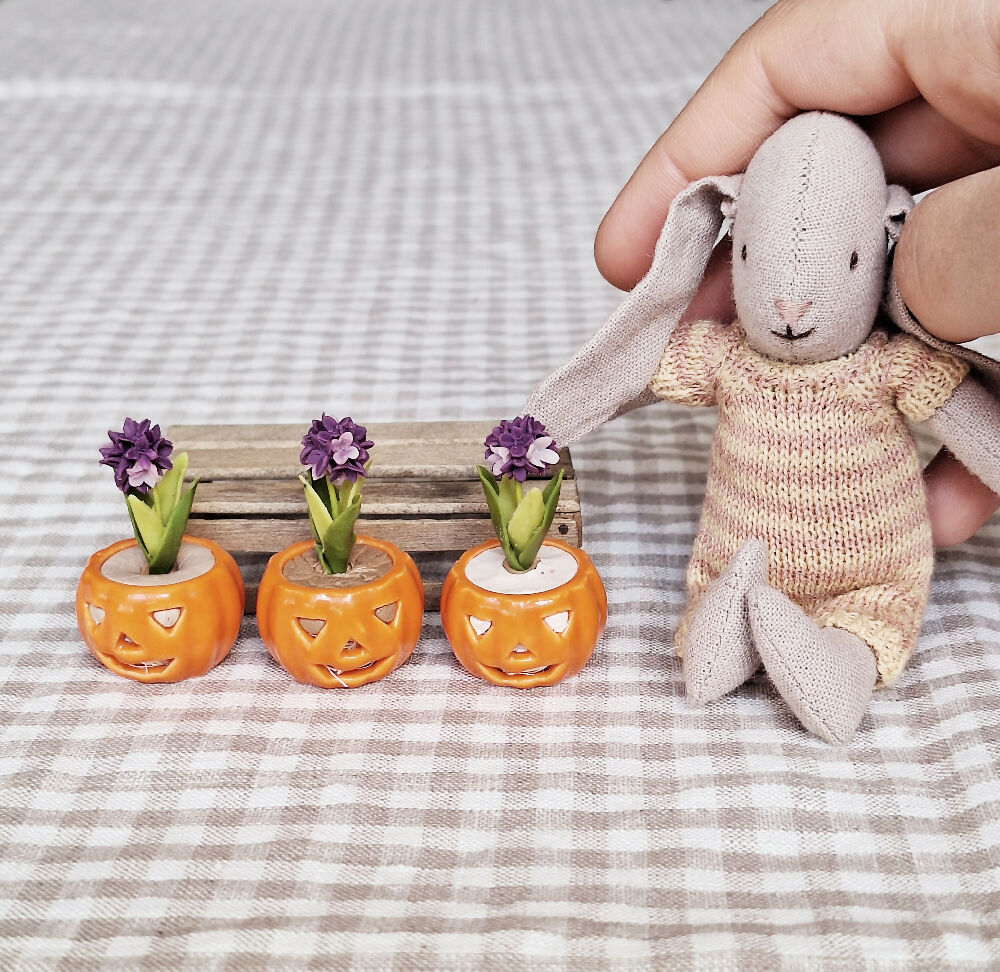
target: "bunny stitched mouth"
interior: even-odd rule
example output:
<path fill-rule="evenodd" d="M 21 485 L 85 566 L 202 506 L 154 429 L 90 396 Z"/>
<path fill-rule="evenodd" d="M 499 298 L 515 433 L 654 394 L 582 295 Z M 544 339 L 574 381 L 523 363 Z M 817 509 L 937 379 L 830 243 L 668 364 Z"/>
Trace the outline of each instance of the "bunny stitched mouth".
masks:
<path fill-rule="evenodd" d="M 774 335 L 789 341 L 796 341 L 807 337 L 812 334 L 816 327 L 814 327 L 800 333 L 796 334 L 792 332 L 790 327 L 786 327 L 785 332 L 777 331 L 771 331 Z"/>

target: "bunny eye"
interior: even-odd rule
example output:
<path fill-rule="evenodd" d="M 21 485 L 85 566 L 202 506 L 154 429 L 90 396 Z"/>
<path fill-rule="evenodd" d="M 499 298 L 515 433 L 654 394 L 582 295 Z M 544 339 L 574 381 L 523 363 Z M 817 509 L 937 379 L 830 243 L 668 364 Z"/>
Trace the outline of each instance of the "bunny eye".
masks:
<path fill-rule="evenodd" d="M 747 248 L 745 244 L 744 244 L 741 249 L 740 255 L 743 262 L 746 262 L 747 256 Z M 856 253 L 855 256 L 856 259 Z"/>
<path fill-rule="evenodd" d="M 858 264 L 858 254 L 856 250 L 852 252 L 849 265 L 851 270 L 855 269 Z"/>

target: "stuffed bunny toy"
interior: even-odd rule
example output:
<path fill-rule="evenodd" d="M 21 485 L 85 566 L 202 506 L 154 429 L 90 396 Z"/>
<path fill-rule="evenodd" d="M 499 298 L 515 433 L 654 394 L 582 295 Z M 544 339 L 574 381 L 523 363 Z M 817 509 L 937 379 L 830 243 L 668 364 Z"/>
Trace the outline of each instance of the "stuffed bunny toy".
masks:
<path fill-rule="evenodd" d="M 893 685 L 913 650 L 928 596 L 934 554 L 919 457 L 906 420 L 923 423 L 991 489 L 1000 491 L 1000 413 L 997 362 L 932 338 L 908 313 L 891 278 L 891 248 L 914 201 L 903 188 L 888 185 L 875 146 L 857 125 L 842 116 L 812 111 L 788 121 L 759 148 L 742 176 L 707 177 L 688 186 L 671 205 L 650 270 L 590 342 L 571 361 L 539 384 L 524 407 L 566 445 L 605 421 L 657 398 L 692 406 L 719 406 L 704 507 L 687 575 L 688 606 L 675 635 L 689 698 L 703 704 L 718 699 L 750 678 L 761 665 L 800 723 L 827 741 L 842 744 L 853 736 L 875 687 Z M 725 222 L 732 236 L 732 277 L 737 319 L 731 326 L 709 320 L 678 323 L 696 291 Z"/>

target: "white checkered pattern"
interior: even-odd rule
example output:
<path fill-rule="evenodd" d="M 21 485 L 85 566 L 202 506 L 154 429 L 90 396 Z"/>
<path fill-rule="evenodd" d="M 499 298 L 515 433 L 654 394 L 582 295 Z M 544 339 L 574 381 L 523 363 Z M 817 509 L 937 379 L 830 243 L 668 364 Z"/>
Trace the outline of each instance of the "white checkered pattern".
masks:
<path fill-rule="evenodd" d="M 253 968 L 810 969 L 1000 967 L 1000 618 L 996 522 L 940 560 L 920 647 L 899 686 L 876 697 L 852 747 L 837 751 L 803 733 L 763 677 L 703 711 L 686 703 L 667 637 L 683 606 L 683 572 L 702 496 L 713 417 L 662 405 L 599 430 L 576 449 L 587 545 L 607 585 L 612 616 L 594 661 L 574 680 L 532 694 L 498 689 L 467 676 L 452 659 L 434 614 L 410 663 L 381 683 L 348 693 L 298 686 L 269 660 L 249 619 L 230 658 L 205 678 L 154 688 L 116 678 L 89 658 L 74 627 L 72 594 L 87 554 L 129 531 L 124 508 L 95 454 L 107 428 L 131 413 L 164 422 L 306 421 L 322 409 L 368 419 L 489 418 L 511 413 L 534 383 L 596 328 L 617 298 L 592 267 L 592 231 L 639 157 L 741 29 L 764 9 L 758 0 L 504 0 L 329 0 L 5 0 L 0 10 L 0 966 L 7 968 Z"/>

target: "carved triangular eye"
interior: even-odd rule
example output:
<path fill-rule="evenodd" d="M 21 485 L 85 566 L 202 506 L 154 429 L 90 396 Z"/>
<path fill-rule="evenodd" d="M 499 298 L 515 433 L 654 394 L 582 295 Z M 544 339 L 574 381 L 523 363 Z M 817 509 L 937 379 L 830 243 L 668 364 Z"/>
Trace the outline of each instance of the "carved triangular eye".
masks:
<path fill-rule="evenodd" d="M 470 624 L 478 635 L 482 635 L 492 627 L 492 621 L 481 619 L 470 614 L 469 619 Z"/>
<path fill-rule="evenodd" d="M 374 614 L 378 619 L 388 625 L 392 623 L 398 611 L 398 602 L 391 602 L 393 603 L 383 605 L 375 609 Z"/>
<path fill-rule="evenodd" d="M 92 604 L 88 604 L 87 607 L 91 617 L 95 625 L 100 625 L 105 617 L 106 611 L 104 609 Z"/>
<path fill-rule="evenodd" d="M 181 614 L 181 608 L 175 607 L 176 608 L 163 609 L 152 612 L 152 616 L 159 624 L 165 628 L 172 628 L 177 622 Z"/>
<path fill-rule="evenodd" d="M 544 617 L 545 622 L 555 633 L 561 633 L 565 632 L 569 624 L 569 611 L 565 611 Z"/>
<path fill-rule="evenodd" d="M 321 619 L 299 618 L 297 620 L 301 628 L 309 635 L 314 638 L 322 631 L 326 624 L 325 620 Z"/>

